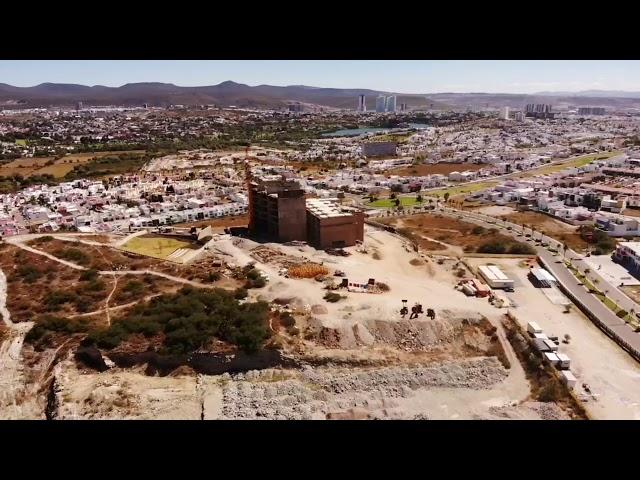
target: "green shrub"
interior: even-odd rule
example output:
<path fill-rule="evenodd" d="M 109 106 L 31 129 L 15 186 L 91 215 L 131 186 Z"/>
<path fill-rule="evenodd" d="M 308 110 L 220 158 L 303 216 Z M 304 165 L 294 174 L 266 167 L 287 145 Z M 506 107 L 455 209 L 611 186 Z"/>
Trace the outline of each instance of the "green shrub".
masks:
<path fill-rule="evenodd" d="M 34 283 L 43 276 L 43 272 L 39 269 L 32 265 L 28 264 L 22 266 L 17 269 L 16 274 L 17 276 L 27 283 Z"/>
<path fill-rule="evenodd" d="M 139 295 L 143 293 L 145 289 L 145 284 L 137 280 L 129 280 L 125 285 L 122 290 L 130 296 L 135 296 Z"/>
<path fill-rule="evenodd" d="M 628 314 L 628 312 L 626 310 L 622 309 L 615 314 L 620 318 L 625 318 Z"/>
<path fill-rule="evenodd" d="M 327 292 L 324 296 L 323 298 L 327 301 L 333 303 L 337 302 L 343 298 L 344 297 L 334 292 Z"/>
<path fill-rule="evenodd" d="M 63 304 L 73 302 L 78 297 L 74 294 L 69 292 L 59 292 L 55 291 L 47 294 L 44 299 L 44 302 L 47 308 L 47 310 L 52 311 L 59 310 Z"/>
<path fill-rule="evenodd" d="M 41 339 L 47 334 L 51 332 L 61 332 L 70 334 L 88 331 L 88 324 L 80 320 L 74 319 L 70 319 L 54 316 L 46 315 L 36 319 L 35 323 L 31 330 L 26 334 L 25 341 L 31 343 L 36 342 Z"/>
<path fill-rule="evenodd" d="M 40 244 L 49 242 L 55 239 L 53 237 L 49 235 L 45 235 L 45 236 L 40 237 L 33 240 L 33 243 L 36 244 Z"/>
<path fill-rule="evenodd" d="M 292 314 L 288 312 L 285 312 L 280 315 L 280 322 L 284 327 L 288 329 L 289 328 L 295 326 L 295 319 Z"/>
<path fill-rule="evenodd" d="M 220 280 L 221 279 L 221 275 L 219 272 L 215 271 L 216 272 L 209 272 L 206 278 L 207 281 L 210 282 L 216 282 Z"/>
<path fill-rule="evenodd" d="M 63 259 L 69 261 L 76 263 L 80 265 L 86 265 L 90 263 L 90 258 L 87 254 L 80 250 L 76 248 L 69 248 L 65 249 L 57 250 L 54 254 L 58 257 Z"/>
<path fill-rule="evenodd" d="M 174 354 L 185 354 L 206 346 L 212 339 L 217 338 L 236 345 L 243 350 L 251 352 L 257 350 L 271 334 L 267 320 L 270 308 L 266 302 L 260 302 L 239 304 L 233 293 L 221 289 L 201 290 L 185 287 L 175 294 L 159 296 L 146 303 L 137 305 L 122 319 L 104 330 L 93 332 L 87 339 L 103 348 L 113 348 L 132 334 L 142 334 L 148 337 L 163 333 L 163 352 Z"/>
<path fill-rule="evenodd" d="M 95 279 L 90 280 L 86 286 L 83 288 L 90 292 L 99 292 L 104 290 L 106 285 L 104 281 L 100 279 Z"/>
<path fill-rule="evenodd" d="M 488 242 L 479 246 L 477 250 L 478 253 L 498 254 L 502 254 L 506 252 L 506 248 L 504 244 L 499 242 Z"/>
<path fill-rule="evenodd" d="M 238 299 L 243 299 L 247 297 L 248 296 L 248 292 L 246 288 L 237 288 L 234 292 L 234 298 L 240 300 Z"/>
<path fill-rule="evenodd" d="M 559 400 L 563 397 L 563 392 L 561 387 L 556 380 L 549 380 L 540 390 L 538 394 L 538 400 L 545 402 L 555 402 Z"/>
<path fill-rule="evenodd" d="M 93 269 L 86 270 L 81 273 L 79 279 L 82 281 L 90 281 L 95 280 L 98 276 L 98 272 L 97 270 L 92 268 Z"/>
<path fill-rule="evenodd" d="M 472 230 L 472 234 L 477 235 L 482 235 L 486 233 L 486 229 L 484 227 L 480 226 L 475 226 Z"/>
<path fill-rule="evenodd" d="M 250 278 L 249 277 L 245 283 L 244 288 L 248 289 L 257 288 L 261 288 L 265 286 L 266 285 L 266 281 L 262 276 L 258 276 L 258 277 L 254 279 Z"/>
<path fill-rule="evenodd" d="M 509 253 L 512 254 L 536 254 L 535 249 L 531 246 L 526 244 L 520 243 L 514 243 L 510 245 L 509 249 Z"/>

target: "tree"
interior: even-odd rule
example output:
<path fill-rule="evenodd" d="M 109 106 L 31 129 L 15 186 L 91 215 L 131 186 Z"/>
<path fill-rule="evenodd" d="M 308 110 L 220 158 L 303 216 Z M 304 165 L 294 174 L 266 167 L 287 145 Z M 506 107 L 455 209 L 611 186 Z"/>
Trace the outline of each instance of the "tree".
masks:
<path fill-rule="evenodd" d="M 445 202 L 447 202 L 450 196 L 449 192 L 445 192 L 444 194 L 444 198 Z"/>
<path fill-rule="evenodd" d="M 423 202 L 423 198 L 421 194 L 418 194 L 416 197 L 416 201 L 417 203 L 421 203 Z"/>

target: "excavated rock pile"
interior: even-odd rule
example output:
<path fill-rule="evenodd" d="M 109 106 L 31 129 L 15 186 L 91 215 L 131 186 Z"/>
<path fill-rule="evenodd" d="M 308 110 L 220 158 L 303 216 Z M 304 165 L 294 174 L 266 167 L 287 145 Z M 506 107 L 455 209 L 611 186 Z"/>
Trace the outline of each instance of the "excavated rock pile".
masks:
<path fill-rule="evenodd" d="M 241 418 L 252 419 L 301 419 L 324 418 L 328 415 L 353 409 L 365 409 L 375 418 L 404 418 L 402 412 L 393 408 L 397 406 L 393 399 L 410 397 L 415 389 L 436 387 L 487 389 L 506 378 L 507 372 L 494 357 L 453 362 L 447 362 L 436 366 L 411 368 L 393 367 L 378 369 L 356 369 L 342 370 L 319 368 L 307 368 L 287 379 L 275 378 L 273 371 L 254 371 L 230 377 L 223 387 L 223 400 L 222 417 L 229 419 Z"/>

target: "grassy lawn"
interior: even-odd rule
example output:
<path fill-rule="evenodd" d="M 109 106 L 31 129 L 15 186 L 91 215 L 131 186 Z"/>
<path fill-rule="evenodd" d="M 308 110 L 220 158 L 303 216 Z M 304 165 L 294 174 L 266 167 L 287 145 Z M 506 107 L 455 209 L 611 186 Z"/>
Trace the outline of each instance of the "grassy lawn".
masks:
<path fill-rule="evenodd" d="M 577 157 L 569 160 L 560 164 L 544 166 L 527 172 L 522 174 L 520 177 L 527 177 L 555 173 L 570 168 L 576 168 L 584 166 L 596 160 L 609 158 L 622 153 L 618 151 L 612 152 L 605 152 Z"/>
<path fill-rule="evenodd" d="M 368 203 L 367 206 L 375 208 L 391 208 L 395 207 L 395 199 L 385 198 L 383 199 L 379 199 L 373 202 Z M 418 205 L 420 206 L 424 205 L 428 205 L 429 201 L 417 202 L 416 197 L 397 197 L 400 201 L 400 205 L 404 207 L 410 207 Z"/>
<path fill-rule="evenodd" d="M 491 180 L 487 182 L 469 183 L 457 186 L 453 186 L 448 188 L 425 192 L 425 195 L 432 196 L 439 195 L 441 198 L 444 197 L 445 193 L 449 193 L 450 198 L 458 195 L 474 193 L 480 191 L 493 187 L 499 183 Z"/>
<path fill-rule="evenodd" d="M 126 251 L 156 258 L 165 259 L 176 250 L 180 248 L 191 248 L 191 244 L 187 242 L 169 238 L 157 237 L 135 237 L 123 245 L 122 249 Z"/>

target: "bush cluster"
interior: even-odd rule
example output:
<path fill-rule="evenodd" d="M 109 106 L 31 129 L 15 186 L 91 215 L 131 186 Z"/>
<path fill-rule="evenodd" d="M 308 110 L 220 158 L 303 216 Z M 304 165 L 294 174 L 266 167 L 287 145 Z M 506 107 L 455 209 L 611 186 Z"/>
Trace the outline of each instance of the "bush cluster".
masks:
<path fill-rule="evenodd" d="M 62 259 L 81 265 L 88 265 L 91 259 L 86 253 L 76 248 L 70 248 L 62 249 L 55 251 L 54 255 Z"/>
<path fill-rule="evenodd" d="M 529 245 L 517 242 L 510 242 L 490 241 L 492 242 L 487 242 L 479 246 L 477 250 L 478 253 L 499 254 L 535 254 L 535 249 Z"/>
<path fill-rule="evenodd" d="M 163 353 L 183 354 L 192 352 L 203 347 L 213 339 L 217 338 L 236 345 L 247 352 L 257 351 L 271 335 L 267 320 L 270 308 L 266 302 L 260 302 L 239 304 L 232 293 L 221 289 L 201 290 L 185 287 L 175 294 L 159 296 L 146 303 L 134 307 L 126 317 L 106 329 L 93 332 L 88 336 L 88 341 L 104 348 L 114 348 L 133 334 L 142 334 L 148 337 L 163 333 Z"/>

